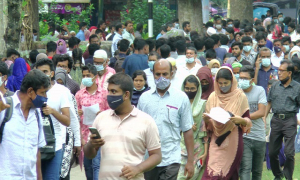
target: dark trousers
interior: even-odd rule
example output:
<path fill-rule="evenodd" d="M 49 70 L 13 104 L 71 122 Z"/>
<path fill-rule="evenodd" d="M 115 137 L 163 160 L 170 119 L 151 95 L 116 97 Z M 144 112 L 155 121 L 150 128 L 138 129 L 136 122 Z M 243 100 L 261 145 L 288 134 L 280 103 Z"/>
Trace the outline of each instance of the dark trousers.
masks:
<path fill-rule="evenodd" d="M 295 152 L 294 141 L 295 143 L 295 138 L 297 131 L 297 120 L 296 116 L 284 119 L 280 119 L 274 116 L 273 117 L 271 121 L 271 129 L 269 147 L 269 153 L 271 168 L 272 172 L 275 177 L 282 177 L 283 174 L 287 180 L 292 180 L 295 160 L 294 161 Z M 280 149 L 281 149 L 283 139 L 284 137 L 284 141 L 285 147 L 284 151 L 286 158 L 283 171 L 282 171 L 280 166 L 278 157 Z"/>
<path fill-rule="evenodd" d="M 144 173 L 145 180 L 177 180 L 177 177 L 180 166 L 180 164 L 176 163 L 175 163 L 168 166 L 160 167 L 156 167 L 153 169 L 149 171 Z"/>

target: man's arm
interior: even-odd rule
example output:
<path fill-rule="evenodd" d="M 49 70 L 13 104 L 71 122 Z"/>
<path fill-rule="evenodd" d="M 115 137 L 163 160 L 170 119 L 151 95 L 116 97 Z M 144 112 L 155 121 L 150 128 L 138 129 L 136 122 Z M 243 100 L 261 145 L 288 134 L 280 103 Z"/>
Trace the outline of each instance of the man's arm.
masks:
<path fill-rule="evenodd" d="M 257 84 L 258 80 L 258 75 L 260 67 L 261 59 L 260 57 L 256 57 L 258 58 L 255 63 L 255 70 L 254 83 Z"/>
<path fill-rule="evenodd" d="M 44 178 L 42 178 L 41 163 L 41 156 L 39 148 L 37 154 L 36 168 L 37 176 L 37 180 L 41 180 Z"/>
<path fill-rule="evenodd" d="M 84 147 L 84 149 L 83 147 L 85 157 L 89 159 L 93 159 L 97 154 L 97 152 L 101 146 L 103 146 L 105 143 L 104 139 L 95 139 L 93 138 L 97 136 L 95 134 L 91 134 L 90 136 L 90 140 Z"/>
<path fill-rule="evenodd" d="M 266 105 L 264 104 L 258 104 L 258 110 L 250 114 L 250 118 L 251 120 L 255 120 L 261 118 L 265 116 Z"/>
<path fill-rule="evenodd" d="M 188 156 L 187 163 L 185 167 L 184 175 L 186 175 L 186 173 L 188 173 L 187 176 L 188 179 L 193 177 L 194 173 L 194 167 L 193 163 L 194 159 L 194 143 L 193 132 L 191 128 L 189 131 L 183 132 L 185 144 L 187 151 Z"/>
<path fill-rule="evenodd" d="M 60 123 L 68 127 L 70 124 L 70 116 L 69 107 L 61 108 L 61 112 L 63 113 L 60 113 L 54 109 L 49 106 L 43 108 L 43 113 L 46 115 L 50 115 L 50 114 L 54 116 Z"/>
<path fill-rule="evenodd" d="M 264 118 L 266 119 L 271 109 L 272 105 L 272 103 L 270 102 L 268 102 L 265 113 Z"/>

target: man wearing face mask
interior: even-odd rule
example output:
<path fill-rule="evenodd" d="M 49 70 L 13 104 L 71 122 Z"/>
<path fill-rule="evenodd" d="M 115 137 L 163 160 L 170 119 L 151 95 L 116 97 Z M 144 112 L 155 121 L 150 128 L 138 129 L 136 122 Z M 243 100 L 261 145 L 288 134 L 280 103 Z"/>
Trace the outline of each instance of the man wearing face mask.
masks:
<path fill-rule="evenodd" d="M 225 34 L 226 32 L 226 30 L 222 28 L 222 22 L 221 18 L 217 18 L 215 22 L 216 34 Z"/>
<path fill-rule="evenodd" d="M 246 60 L 242 55 L 243 45 L 241 42 L 234 42 L 231 46 L 232 53 L 234 57 L 228 59 L 227 62 L 227 63 L 232 64 L 235 62 L 238 62 L 242 64 L 243 65 L 251 65 L 251 63 Z"/>
<path fill-rule="evenodd" d="M 161 58 L 159 54 L 157 52 L 154 51 L 150 52 L 150 53 L 148 57 L 148 64 L 149 68 L 144 70 L 145 73 L 147 78 L 147 82 L 148 86 L 152 89 L 155 89 L 156 87 L 153 75 L 153 71 L 154 63 L 160 59 Z"/>
<path fill-rule="evenodd" d="M 228 46 L 231 47 L 231 45 L 235 42 L 234 35 L 234 31 L 233 27 L 227 27 L 226 30 L 225 36 L 226 34 L 229 40 L 229 42 Z"/>
<path fill-rule="evenodd" d="M 114 69 L 111 68 L 107 66 L 108 61 L 107 54 L 105 50 L 96 50 L 94 54 L 94 66 L 96 67 L 98 74 L 98 78 L 96 79 L 96 83 L 102 88 L 105 90 L 107 89 L 108 85 L 108 84 L 107 80 L 115 73 Z M 81 88 L 82 90 L 82 87 Z"/>
<path fill-rule="evenodd" d="M 252 121 L 252 125 L 251 130 L 249 134 L 243 136 L 244 149 L 240 169 L 240 179 L 244 180 L 250 179 L 252 173 L 252 179 L 262 179 L 263 163 L 265 155 L 266 144 L 265 139 L 265 124 L 263 118 L 265 113 L 266 105 L 267 101 L 266 96 L 264 89 L 260 86 L 252 86 L 255 73 L 252 66 L 243 66 L 240 70 L 239 76 L 240 76 L 238 83 L 239 86 L 244 92 L 247 97 L 249 106 L 250 114 L 250 118 Z"/>
<path fill-rule="evenodd" d="M 243 58 L 249 62 L 252 64 L 250 65 L 254 65 L 256 56 L 257 56 L 257 53 L 253 50 L 252 46 L 253 48 L 253 41 L 251 37 L 249 36 L 244 36 L 241 41 L 242 41 L 243 46 L 242 57 Z"/>
<path fill-rule="evenodd" d="M 271 57 L 271 62 L 274 67 L 278 68 L 280 66 L 280 62 L 284 59 L 284 54 L 282 50 L 282 41 L 279 39 L 275 39 L 273 42 L 274 48 L 273 46 L 274 51 L 272 52 L 274 52 Z"/>
<path fill-rule="evenodd" d="M 293 48 L 293 44 L 291 40 L 291 37 L 287 36 L 284 36 L 282 39 L 283 48 L 283 52 L 288 52 Z"/>
<path fill-rule="evenodd" d="M 95 138 L 95 134 L 91 134 L 89 142 L 84 147 L 84 153 L 87 158 L 94 158 L 101 146 L 102 157 L 101 160 L 101 166 L 105 168 L 100 168 L 99 179 L 133 179 L 140 180 L 144 179 L 143 172 L 151 169 L 161 162 L 161 146 L 157 127 L 154 120 L 150 116 L 131 105 L 131 100 L 134 86 L 131 77 L 123 73 L 119 73 L 112 76 L 109 80 L 107 100 L 111 109 L 101 112 L 96 118 L 92 126 L 97 129 L 101 137 L 102 138 Z M 144 161 L 144 156 L 147 150 L 150 157 Z"/>
<path fill-rule="evenodd" d="M 1 130 L 3 126 L 0 138 L 0 157 L 1 161 L 0 166 L 1 179 L 17 179 L 22 176 L 25 179 L 38 179 L 42 178 L 40 152 L 38 148 L 45 146 L 46 142 L 44 137 L 43 124 L 39 108 L 47 101 L 47 97 L 46 93 L 50 86 L 50 79 L 39 70 L 32 70 L 23 79 L 20 91 L 18 91 L 11 97 L 12 103 L 11 107 L 8 105 L 3 103 L 3 100 L 0 101 L 0 120 Z M 12 107 L 12 116 L 5 124 L 4 121 L 5 114 L 8 109 Z"/>
<path fill-rule="evenodd" d="M 156 180 L 160 179 L 176 180 L 180 166 L 181 158 L 181 150 L 180 145 L 181 137 L 181 133 L 183 134 L 187 152 L 187 163 L 185 167 L 185 171 L 188 179 L 194 176 L 193 150 L 194 146 L 192 125 L 194 124 L 189 100 L 186 94 L 179 89 L 177 89 L 170 87 L 170 79 L 173 74 L 171 64 L 166 60 L 160 60 L 155 63 L 153 72 L 155 80 L 156 88 L 143 93 L 139 100 L 138 109 L 139 109 L 148 114 L 154 119 L 159 129 L 159 133 L 161 141 L 162 159 L 161 163 L 151 170 L 145 173 L 145 180 Z"/>
<path fill-rule="evenodd" d="M 257 60 L 255 64 L 255 72 L 254 83 L 264 88 L 267 94 L 268 82 L 270 80 L 270 76 L 274 74 L 275 70 L 275 68 L 271 63 L 271 52 L 268 48 L 264 47 L 262 49 L 261 47 Z"/>
<path fill-rule="evenodd" d="M 300 92 L 300 84 L 291 79 L 294 71 L 294 66 L 292 62 L 287 60 L 283 60 L 278 70 L 279 81 L 273 84 L 269 92 L 267 100 L 268 100 L 268 104 L 265 113 L 265 119 L 272 108 L 274 114 L 271 121 L 271 129 L 269 147 L 269 152 L 271 168 L 276 180 L 280 180 L 284 177 L 289 180 L 293 180 L 293 175 L 295 160 L 294 158 L 295 154 L 295 149 L 294 144 L 297 131 L 297 116 L 296 116 L 299 111 L 300 105 L 300 94 L 297 92 Z M 285 143 L 284 153 L 286 158 L 283 171 L 280 167 L 278 157 L 278 156 L 282 143 L 284 137 L 284 145 Z"/>

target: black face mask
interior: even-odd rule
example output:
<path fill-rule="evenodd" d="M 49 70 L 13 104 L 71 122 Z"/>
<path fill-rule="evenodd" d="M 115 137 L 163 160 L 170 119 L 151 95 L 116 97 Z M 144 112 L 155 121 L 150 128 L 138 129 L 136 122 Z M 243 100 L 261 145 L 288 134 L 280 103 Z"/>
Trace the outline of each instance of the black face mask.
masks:
<path fill-rule="evenodd" d="M 202 89 L 203 92 L 207 91 L 209 87 L 209 84 L 205 85 L 201 85 Z"/>
<path fill-rule="evenodd" d="M 287 81 L 291 78 L 289 76 L 285 78 L 286 79 L 281 80 L 281 82 L 283 85 L 287 83 Z"/>
<path fill-rule="evenodd" d="M 185 90 L 185 92 L 187 95 L 189 99 L 194 99 L 197 93 L 197 91 L 193 92 L 188 91 L 187 93 Z"/>

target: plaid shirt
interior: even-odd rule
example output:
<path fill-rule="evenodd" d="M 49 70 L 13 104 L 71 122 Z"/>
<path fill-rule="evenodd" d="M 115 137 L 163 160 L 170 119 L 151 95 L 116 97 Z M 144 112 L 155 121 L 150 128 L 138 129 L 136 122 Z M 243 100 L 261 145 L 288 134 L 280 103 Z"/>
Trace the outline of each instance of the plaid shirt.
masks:
<path fill-rule="evenodd" d="M 241 57 L 242 55 L 242 59 L 244 59 L 251 63 L 251 65 L 254 65 L 256 56 L 257 54 L 258 53 L 254 52 L 253 48 L 250 52 L 250 53 L 247 57 L 244 52 L 243 50 Z"/>

